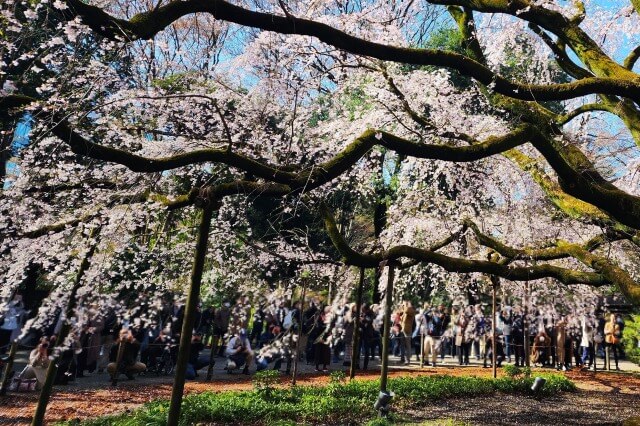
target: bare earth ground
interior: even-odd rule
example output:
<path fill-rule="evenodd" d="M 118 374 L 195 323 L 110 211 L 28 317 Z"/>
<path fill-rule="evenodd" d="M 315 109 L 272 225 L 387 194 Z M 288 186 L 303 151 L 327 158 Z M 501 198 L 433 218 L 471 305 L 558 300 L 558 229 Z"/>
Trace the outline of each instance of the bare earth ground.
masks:
<path fill-rule="evenodd" d="M 600 372 L 596 373 L 573 371 L 565 374 L 580 388 L 577 393 L 561 395 L 541 400 L 526 397 L 500 394 L 469 399 L 454 399 L 427 403 L 423 409 L 400 413 L 409 420 L 417 423 L 441 419 L 454 419 L 476 425 L 524 424 L 529 425 L 588 425 L 621 424 L 621 420 L 640 415 L 640 378 L 632 375 Z M 144 403 L 159 398 L 169 398 L 171 391 L 170 377 L 160 378 L 142 378 L 133 382 L 123 382 L 115 388 L 104 385 L 104 378 L 100 388 L 82 387 L 58 387 L 50 403 L 46 418 L 48 423 L 72 419 L 82 419 L 132 410 Z M 37 397 L 36 393 L 26 394 L 13 394 L 0 398 L 0 424 L 24 425 L 30 422 Z M 186 392 L 218 391 L 252 389 L 251 377 L 239 375 L 216 375 L 213 382 L 198 381 L 186 383 Z M 390 376 L 440 374 L 490 376 L 491 370 L 473 366 L 465 368 L 444 367 L 419 369 L 415 368 L 396 368 Z M 328 382 L 328 375 L 305 372 L 297 382 L 302 385 L 319 385 Z M 365 379 L 376 379 L 379 372 L 373 370 L 358 376 Z M 289 379 L 283 375 L 283 384 L 287 384 Z"/>

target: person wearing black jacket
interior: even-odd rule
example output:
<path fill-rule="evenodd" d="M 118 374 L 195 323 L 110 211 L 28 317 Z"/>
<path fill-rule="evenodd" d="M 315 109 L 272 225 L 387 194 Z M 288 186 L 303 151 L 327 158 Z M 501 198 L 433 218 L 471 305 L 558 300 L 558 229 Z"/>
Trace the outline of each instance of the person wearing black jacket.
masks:
<path fill-rule="evenodd" d="M 525 366 L 525 356 L 526 356 L 524 348 L 524 318 L 520 311 L 518 307 L 515 313 L 512 318 L 511 331 L 511 336 L 513 352 L 515 357 L 515 366 Z"/>
<path fill-rule="evenodd" d="M 364 370 L 368 369 L 369 360 L 374 358 L 375 339 L 376 341 L 375 331 L 373 324 L 375 318 L 375 314 L 366 303 L 362 305 L 360 320 L 361 339 L 364 355 Z"/>
<path fill-rule="evenodd" d="M 209 365 L 209 361 L 207 357 L 200 356 L 200 352 L 204 349 L 204 344 L 202 341 L 202 336 L 200 332 L 196 332 L 192 337 L 189 353 L 188 365 L 185 377 L 190 380 L 195 379 L 198 375 L 197 371 L 204 367 Z"/>
<path fill-rule="evenodd" d="M 426 310 L 424 314 L 424 319 L 426 327 L 426 334 L 424 342 L 423 355 L 428 356 L 429 352 L 431 352 L 432 364 L 435 368 L 439 349 L 440 351 L 441 339 L 448 324 L 446 323 L 447 317 L 444 311 L 444 306 L 440 305 L 436 310 Z M 426 365 L 430 365 L 427 360 Z"/>
<path fill-rule="evenodd" d="M 109 356 L 120 329 L 120 325 L 114 309 L 110 309 L 104 316 L 104 325 L 101 331 L 100 341 L 101 347 L 100 355 L 98 361 L 98 372 L 102 373 L 109 363 Z"/>
<path fill-rule="evenodd" d="M 203 342 L 205 346 L 209 345 L 209 341 L 213 334 L 213 324 L 215 313 L 215 309 L 212 305 L 203 311 L 200 324 L 200 328 L 198 331 L 202 332 L 203 336 Z"/>
<path fill-rule="evenodd" d="M 140 373 L 146 370 L 146 364 L 137 361 L 137 357 L 140 350 L 140 344 L 136 339 L 128 328 L 120 331 L 118 339 L 111 349 L 109 358 L 110 362 L 107 367 L 107 371 L 111 374 L 112 377 L 124 373 L 129 380 L 134 380 L 134 373 Z M 122 349 L 122 357 L 118 365 L 118 353 Z"/>
<path fill-rule="evenodd" d="M 511 362 L 511 352 L 512 354 L 511 345 L 511 339 L 513 324 L 513 314 L 511 309 L 506 309 L 501 311 L 499 317 L 502 324 L 502 332 L 504 343 L 504 347 L 506 355 L 508 362 Z"/>

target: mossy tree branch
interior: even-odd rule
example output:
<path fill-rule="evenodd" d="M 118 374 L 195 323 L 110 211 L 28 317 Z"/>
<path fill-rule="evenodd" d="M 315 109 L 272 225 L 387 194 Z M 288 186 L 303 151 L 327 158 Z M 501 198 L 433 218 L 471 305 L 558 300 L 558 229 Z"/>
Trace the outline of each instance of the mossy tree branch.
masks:
<path fill-rule="evenodd" d="M 611 284 L 609 280 L 599 273 L 577 271 L 548 264 L 544 264 L 532 266 L 516 266 L 503 264 L 498 262 L 451 257 L 428 249 L 422 249 L 406 245 L 395 246 L 387 250 L 368 254 L 361 253 L 351 248 L 338 229 L 334 217 L 325 205 L 320 209 L 327 232 L 334 245 L 342 257 L 343 262 L 348 265 L 363 267 L 374 267 L 384 261 L 397 261 L 408 258 L 411 262 L 417 262 L 437 265 L 449 272 L 462 273 L 476 272 L 499 276 L 514 281 L 526 281 L 544 278 L 553 278 L 565 284 L 585 284 L 593 286 L 599 286 Z"/>
<path fill-rule="evenodd" d="M 481 232 L 478 226 L 470 220 L 463 221 L 474 233 L 479 243 L 494 250 L 501 255 L 508 259 L 506 264 L 516 260 L 527 260 L 546 261 L 567 258 L 574 258 L 604 277 L 609 282 L 617 286 L 624 295 L 634 304 L 640 303 L 640 285 L 632 279 L 630 275 L 609 258 L 592 253 L 598 248 L 607 243 L 620 240 L 632 240 L 636 236 L 618 231 L 611 231 L 605 235 L 598 235 L 581 244 L 573 243 L 561 240 L 553 242 L 549 247 L 541 248 L 513 248 Z"/>
<path fill-rule="evenodd" d="M 98 7 L 88 5 L 80 0 L 67 0 L 68 5 L 67 18 L 71 19 L 78 16 L 98 34 L 113 39 L 149 39 L 183 16 L 200 12 L 209 13 L 215 18 L 241 25 L 284 34 L 296 34 L 312 36 L 330 45 L 351 53 L 389 61 L 418 65 L 431 65 L 455 69 L 502 94 L 517 99 L 532 101 L 564 100 L 586 95 L 600 93 L 627 97 L 640 103 L 640 83 L 628 77 L 631 72 L 618 65 L 625 73 L 612 77 L 593 77 L 569 83 L 541 85 L 512 82 L 494 72 L 486 66 L 464 55 L 429 49 L 404 48 L 372 42 L 353 36 L 322 23 L 290 16 L 284 16 L 248 10 L 222 0 L 199 0 L 173 1 L 149 11 L 135 15 L 129 20 L 113 17 Z M 474 1 L 464 2 L 452 2 L 444 1 L 437 4 L 462 4 L 472 9 L 479 10 Z M 600 51 L 596 44 L 578 34 L 588 45 L 593 44 Z M 557 17 L 551 16 L 551 21 L 557 21 Z"/>
<path fill-rule="evenodd" d="M 435 144 L 423 144 L 399 137 L 390 133 L 371 129 L 364 132 L 334 157 L 309 170 L 289 171 L 283 166 L 274 166 L 225 150 L 202 150 L 159 159 L 147 158 L 118 149 L 104 146 L 91 141 L 77 133 L 66 121 L 61 120 L 54 125 L 52 132 L 69 145 L 74 153 L 96 159 L 122 164 L 137 172 L 155 172 L 200 162 L 216 162 L 226 164 L 251 173 L 267 182 L 240 181 L 222 185 L 217 187 L 215 196 L 256 193 L 269 196 L 277 196 L 303 190 L 311 190 L 331 181 L 348 170 L 373 147 L 379 144 L 400 154 L 418 158 L 457 162 L 470 162 L 508 151 L 529 141 L 542 154 L 558 176 L 558 183 L 564 192 L 598 207 L 626 226 L 640 229 L 640 198 L 619 189 L 604 179 L 580 150 L 571 144 L 564 145 L 552 138 L 546 136 L 535 126 L 527 124 L 521 125 L 507 135 L 490 137 L 483 141 L 476 141 L 468 137 L 469 146 L 455 146 Z"/>
<path fill-rule="evenodd" d="M 625 59 L 623 63 L 623 65 L 626 69 L 631 70 L 632 70 L 640 56 L 640 45 L 639 45 L 632 50 Z M 640 0 L 636 0 L 639 1 L 640 4 Z"/>

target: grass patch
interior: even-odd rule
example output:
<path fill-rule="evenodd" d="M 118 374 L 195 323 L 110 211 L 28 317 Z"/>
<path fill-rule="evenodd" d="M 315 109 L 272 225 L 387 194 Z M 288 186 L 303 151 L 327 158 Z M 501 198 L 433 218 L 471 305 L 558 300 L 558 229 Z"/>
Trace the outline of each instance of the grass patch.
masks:
<path fill-rule="evenodd" d="M 216 393 L 209 392 L 187 395 L 183 400 L 181 424 L 188 425 L 209 422 L 219 424 L 230 423 L 282 425 L 293 424 L 348 424 L 366 424 L 369 420 L 374 425 L 389 423 L 376 423 L 373 405 L 378 393 L 379 381 L 354 381 L 346 383 L 343 377 L 334 377 L 326 387 L 307 386 L 290 389 L 275 388 L 269 378 L 259 377 L 255 380 L 256 391 L 232 391 Z M 472 377 L 458 377 L 440 375 L 430 376 L 393 378 L 389 380 L 389 387 L 396 395 L 392 403 L 394 408 L 409 408 L 413 406 L 423 406 L 425 402 L 454 397 L 469 397 L 491 394 L 497 392 L 526 395 L 533 393 L 530 389 L 533 379 L 529 377 L 508 377 L 496 379 Z M 110 426 L 165 425 L 169 405 L 167 400 L 150 402 L 129 414 L 107 416 L 81 423 L 88 426 Z M 562 375 L 544 374 L 547 381 L 539 396 L 548 396 L 559 392 L 575 390 L 575 385 Z"/>

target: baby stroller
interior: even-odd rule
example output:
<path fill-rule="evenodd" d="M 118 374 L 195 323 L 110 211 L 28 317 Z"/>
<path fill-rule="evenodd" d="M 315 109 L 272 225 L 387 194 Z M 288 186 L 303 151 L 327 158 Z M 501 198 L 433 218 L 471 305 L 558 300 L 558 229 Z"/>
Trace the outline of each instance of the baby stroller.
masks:
<path fill-rule="evenodd" d="M 154 372 L 157 376 L 164 375 L 170 375 L 174 372 L 175 366 L 174 354 L 173 353 L 176 346 L 173 342 L 167 342 L 162 348 L 159 352 L 154 353 L 150 355 L 153 359 L 152 365 L 149 371 Z"/>
<path fill-rule="evenodd" d="M 158 361 L 157 368 L 157 374 L 171 375 L 173 373 L 175 366 L 172 353 L 172 344 L 167 344 L 163 349 L 162 353 Z"/>

